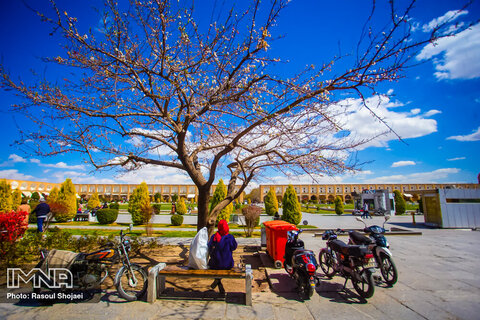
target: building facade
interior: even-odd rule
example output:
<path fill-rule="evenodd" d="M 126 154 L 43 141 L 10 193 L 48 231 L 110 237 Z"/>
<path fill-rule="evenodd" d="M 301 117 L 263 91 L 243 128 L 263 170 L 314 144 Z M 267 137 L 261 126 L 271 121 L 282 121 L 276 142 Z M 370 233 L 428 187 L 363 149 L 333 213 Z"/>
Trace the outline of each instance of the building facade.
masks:
<path fill-rule="evenodd" d="M 336 196 L 340 196 L 343 201 L 353 201 L 352 193 L 360 193 L 364 190 L 388 190 L 391 192 L 397 190 L 413 200 L 418 200 L 421 194 L 414 191 L 433 190 L 443 188 L 474 189 L 480 189 L 480 184 L 464 184 L 466 183 L 450 184 L 427 183 L 421 184 L 416 183 L 414 184 L 316 184 L 292 185 L 294 188 L 300 200 L 316 200 L 322 202 L 333 202 Z M 260 185 L 260 191 L 261 203 L 271 187 L 274 188 L 276 194 L 280 201 L 282 199 L 288 185 Z"/>
<path fill-rule="evenodd" d="M 128 200 L 134 189 L 140 185 L 136 184 L 74 184 L 78 195 L 82 198 L 88 198 L 96 192 L 100 196 L 108 198 L 111 200 Z M 147 184 L 148 186 L 150 196 L 153 196 L 158 193 L 161 194 L 163 200 L 169 202 L 174 194 L 182 197 L 196 201 L 198 197 L 198 188 L 194 185 L 179 185 Z M 26 196 L 30 196 L 33 192 L 48 195 L 52 189 L 56 187 L 60 189 L 61 184 L 57 183 L 17 180 L 9 180 L 5 180 L 11 185 L 12 189 L 19 189 Z M 212 196 L 216 186 L 217 185 L 213 185 L 210 192 Z M 243 201 L 243 194 L 239 200 L 239 201 Z"/>

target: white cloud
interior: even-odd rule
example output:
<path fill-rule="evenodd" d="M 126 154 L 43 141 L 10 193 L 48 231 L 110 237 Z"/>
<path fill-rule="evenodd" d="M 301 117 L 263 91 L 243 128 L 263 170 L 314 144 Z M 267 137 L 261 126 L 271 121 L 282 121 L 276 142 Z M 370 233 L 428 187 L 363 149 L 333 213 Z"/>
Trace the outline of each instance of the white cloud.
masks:
<path fill-rule="evenodd" d="M 413 161 L 396 161 L 398 162 L 394 162 L 391 166 L 393 168 L 397 167 L 410 166 L 416 165 L 417 164 Z"/>
<path fill-rule="evenodd" d="M 29 162 L 39 164 L 42 162 L 38 159 L 33 158 L 29 160 L 31 161 Z"/>
<path fill-rule="evenodd" d="M 28 161 L 22 157 L 15 154 L 11 154 L 8 159 L 12 161 L 14 163 L 25 163 Z"/>
<path fill-rule="evenodd" d="M 26 175 L 18 172 L 19 171 L 15 169 L 11 169 L 9 170 L 1 170 L 0 173 L 0 177 L 5 178 L 3 179 L 20 180 L 31 180 L 35 179 L 30 175 Z"/>
<path fill-rule="evenodd" d="M 396 175 L 377 177 L 366 180 L 365 183 L 375 183 L 379 184 L 386 183 L 427 183 L 425 182 L 434 183 L 445 182 L 444 180 L 448 178 L 452 174 L 460 173 L 460 169 L 456 168 L 444 168 L 428 172 L 421 172 L 404 175 Z"/>
<path fill-rule="evenodd" d="M 479 141 L 480 139 L 480 126 L 476 131 L 468 135 L 463 135 L 451 136 L 447 138 L 447 140 L 451 140 L 464 141 Z"/>
<path fill-rule="evenodd" d="M 420 113 L 421 111 L 421 109 L 417 108 L 413 109 L 409 112 L 413 115 L 416 115 Z"/>
<path fill-rule="evenodd" d="M 446 13 L 442 16 L 434 19 L 429 22 L 429 23 L 422 26 L 422 30 L 425 32 L 430 32 L 434 30 L 437 27 L 444 24 L 453 22 L 455 20 L 460 16 L 468 14 L 468 11 L 464 10 L 461 11 L 457 10 L 451 10 Z"/>
<path fill-rule="evenodd" d="M 394 90 L 393 89 L 389 89 L 387 92 L 387 95 L 390 96 L 393 94 Z"/>
<path fill-rule="evenodd" d="M 417 60 L 424 60 L 439 56 L 433 60 L 436 70 L 435 75 L 439 80 L 446 79 L 471 79 L 480 77 L 480 59 L 477 58 L 480 56 L 480 24 L 476 24 L 470 28 L 463 31 L 452 37 L 448 37 L 440 39 L 434 43 L 431 43 L 425 46 L 417 57 Z"/>
<path fill-rule="evenodd" d="M 83 165 L 69 165 L 64 162 L 59 162 L 55 164 L 43 164 L 39 163 L 40 166 L 45 167 L 55 168 L 60 169 L 79 170 L 86 170 L 85 166 Z"/>
<path fill-rule="evenodd" d="M 434 115 L 442 113 L 441 111 L 433 109 L 434 110 L 430 110 L 423 115 L 423 117 L 430 117 Z"/>
<path fill-rule="evenodd" d="M 122 183 L 138 184 L 144 181 L 153 184 L 193 184 L 193 182 L 187 174 L 182 171 L 178 169 L 166 167 L 157 166 L 153 165 L 146 165 L 141 168 L 134 171 L 127 172 L 116 177 L 116 180 Z"/>
<path fill-rule="evenodd" d="M 455 157 L 457 158 L 452 158 L 446 160 L 448 161 L 455 161 L 464 160 L 467 158 L 465 157 Z"/>
<path fill-rule="evenodd" d="M 369 140 L 375 137 L 376 138 L 360 146 L 359 150 L 372 146 L 377 147 L 388 147 L 388 142 L 392 140 L 398 140 L 398 137 L 393 133 L 380 121 L 366 108 L 365 108 L 361 99 L 345 99 L 336 104 L 339 108 L 343 107 L 348 111 L 343 121 L 342 128 L 351 132 L 352 138 L 356 138 L 362 140 Z M 415 138 L 427 135 L 437 131 L 437 124 L 436 120 L 430 119 L 426 119 L 426 116 L 418 114 L 413 115 L 409 112 L 396 112 L 395 109 L 405 105 L 399 101 L 392 102 L 389 97 L 383 95 L 370 97 L 365 101 L 367 105 L 378 117 L 382 119 L 403 139 Z M 431 110 L 425 113 L 431 115 L 436 113 L 436 110 Z"/>

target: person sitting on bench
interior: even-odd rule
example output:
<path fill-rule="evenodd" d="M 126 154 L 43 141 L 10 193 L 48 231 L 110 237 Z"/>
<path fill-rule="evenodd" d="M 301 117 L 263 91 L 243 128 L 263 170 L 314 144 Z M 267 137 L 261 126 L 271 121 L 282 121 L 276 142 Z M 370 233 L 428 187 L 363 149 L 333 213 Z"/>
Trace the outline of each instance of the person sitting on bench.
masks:
<path fill-rule="evenodd" d="M 226 270 L 234 268 L 234 262 L 232 253 L 237 247 L 237 243 L 235 239 L 229 232 L 229 227 L 227 222 L 223 219 L 218 222 L 218 230 L 210 239 L 208 243 L 209 254 L 210 258 L 208 263 L 209 269 L 222 270 Z M 218 286 L 221 293 L 225 293 L 220 277 L 211 284 L 212 289 Z"/>

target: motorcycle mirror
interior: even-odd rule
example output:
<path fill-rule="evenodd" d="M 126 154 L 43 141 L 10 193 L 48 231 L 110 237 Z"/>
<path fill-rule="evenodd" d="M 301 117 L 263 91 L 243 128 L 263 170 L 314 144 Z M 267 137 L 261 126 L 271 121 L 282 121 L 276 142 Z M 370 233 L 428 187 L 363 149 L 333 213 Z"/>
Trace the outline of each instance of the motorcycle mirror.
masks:
<path fill-rule="evenodd" d="M 365 226 L 366 227 L 368 226 L 366 224 L 361 217 L 356 217 L 356 220 L 363 223 Z"/>
<path fill-rule="evenodd" d="M 387 221 L 392 217 L 390 215 L 385 215 L 385 221 Z"/>

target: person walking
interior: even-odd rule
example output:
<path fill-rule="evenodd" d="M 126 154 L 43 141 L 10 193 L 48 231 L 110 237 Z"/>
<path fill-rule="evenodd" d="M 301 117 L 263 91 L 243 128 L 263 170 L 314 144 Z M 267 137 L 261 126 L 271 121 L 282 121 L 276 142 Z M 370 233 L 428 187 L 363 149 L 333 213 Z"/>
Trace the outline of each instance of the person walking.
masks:
<path fill-rule="evenodd" d="M 369 213 L 369 207 L 367 202 L 365 202 L 364 205 L 364 209 L 363 213 L 362 218 L 369 218 L 373 219 L 372 218 Z"/>
<path fill-rule="evenodd" d="M 232 269 L 234 265 L 234 261 L 232 252 L 237 249 L 237 243 L 233 235 L 229 234 L 229 227 L 227 222 L 223 219 L 218 222 L 218 230 L 210 239 L 208 246 L 210 258 L 208 263 L 209 269 L 221 270 L 225 270 Z M 212 290 L 213 289 L 218 286 L 221 293 L 225 292 L 222 284 L 220 279 L 215 279 L 211 286 Z"/>
<path fill-rule="evenodd" d="M 32 212 L 32 214 L 36 213 L 37 218 L 37 222 L 38 232 L 43 232 L 43 225 L 44 221 L 47 217 L 48 213 L 50 212 L 50 208 L 48 204 L 46 203 L 44 198 L 40 198 L 40 202 Z"/>

